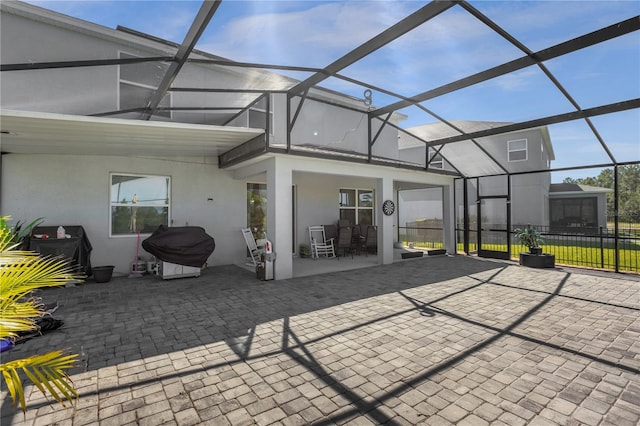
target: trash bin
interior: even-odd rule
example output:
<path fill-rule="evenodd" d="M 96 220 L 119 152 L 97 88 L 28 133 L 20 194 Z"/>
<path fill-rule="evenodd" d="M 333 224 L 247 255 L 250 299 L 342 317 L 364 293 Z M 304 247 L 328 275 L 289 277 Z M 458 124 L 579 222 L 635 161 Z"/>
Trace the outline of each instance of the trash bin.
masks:
<path fill-rule="evenodd" d="M 260 260 L 256 266 L 256 274 L 258 279 L 262 281 L 269 280 L 274 280 L 274 271 L 275 253 L 262 253 Z"/>
<path fill-rule="evenodd" d="M 274 266 L 276 255 L 275 253 L 264 253 L 262 258 L 262 262 L 264 266 L 264 280 L 274 280 Z"/>
<path fill-rule="evenodd" d="M 256 264 L 256 271 L 257 279 L 263 281 L 265 280 L 265 264 L 261 257 L 261 261 Z"/>

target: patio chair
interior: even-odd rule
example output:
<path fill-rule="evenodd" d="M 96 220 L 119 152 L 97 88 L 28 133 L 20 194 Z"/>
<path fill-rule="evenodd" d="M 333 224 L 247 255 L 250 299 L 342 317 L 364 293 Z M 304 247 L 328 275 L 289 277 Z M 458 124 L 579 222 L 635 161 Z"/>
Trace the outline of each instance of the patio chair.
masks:
<path fill-rule="evenodd" d="M 361 226 L 358 224 L 352 226 L 352 250 L 356 252 L 355 253 L 359 255 L 363 243 L 364 237 L 361 230 Z"/>
<path fill-rule="evenodd" d="M 346 219 L 340 219 L 338 222 L 338 228 L 349 226 L 351 226 L 351 224 L 350 220 Z"/>
<path fill-rule="evenodd" d="M 323 225 L 325 230 L 325 236 L 326 240 L 330 240 L 333 239 L 334 252 L 338 250 L 337 249 L 338 225 L 334 224 L 325 225 L 327 224 Z"/>
<path fill-rule="evenodd" d="M 254 266 L 256 266 L 261 261 L 260 257 L 264 250 L 260 248 L 257 245 L 252 232 L 249 228 L 242 228 L 242 233 L 244 238 Z"/>
<path fill-rule="evenodd" d="M 348 226 L 339 228 L 338 239 L 338 253 L 342 248 L 344 256 L 346 256 L 347 252 L 351 253 L 351 257 L 353 258 L 352 242 L 352 227 Z"/>
<path fill-rule="evenodd" d="M 366 255 L 370 252 L 377 253 L 377 226 L 369 225 L 366 231 L 365 238 L 362 245 L 362 250 L 364 250 Z"/>
<path fill-rule="evenodd" d="M 311 250 L 312 257 L 315 261 L 319 256 L 336 257 L 333 242 L 333 238 L 329 239 L 325 238 L 325 231 L 324 226 L 320 225 L 316 226 L 309 226 L 309 231 Z"/>

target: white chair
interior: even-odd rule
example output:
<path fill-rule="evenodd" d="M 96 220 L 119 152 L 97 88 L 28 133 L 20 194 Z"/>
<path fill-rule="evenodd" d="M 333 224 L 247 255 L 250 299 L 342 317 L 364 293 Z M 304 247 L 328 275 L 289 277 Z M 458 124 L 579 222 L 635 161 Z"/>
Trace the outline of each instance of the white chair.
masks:
<path fill-rule="evenodd" d="M 336 257 L 333 242 L 333 238 L 329 239 L 325 239 L 325 233 L 324 226 L 321 225 L 317 226 L 309 226 L 309 231 L 311 250 L 312 258 L 316 260 L 319 256 Z"/>
<path fill-rule="evenodd" d="M 255 267 L 261 260 L 260 256 L 265 251 L 257 246 L 257 245 L 252 232 L 249 228 L 242 228 L 242 233 L 251 256 L 252 261 Z"/>

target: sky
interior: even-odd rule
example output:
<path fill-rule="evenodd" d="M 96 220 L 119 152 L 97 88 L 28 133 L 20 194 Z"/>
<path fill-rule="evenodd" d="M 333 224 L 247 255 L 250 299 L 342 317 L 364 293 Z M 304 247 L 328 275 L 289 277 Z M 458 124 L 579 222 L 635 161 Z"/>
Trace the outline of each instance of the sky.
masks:
<path fill-rule="evenodd" d="M 237 61 L 323 68 L 426 4 L 422 1 L 329 1 L 223 0 L 196 47 L 207 52 Z M 411 96 L 523 56 L 522 52 L 459 7 L 455 6 L 397 40 L 342 71 L 343 75 L 381 87 L 404 96 Z M 470 1 L 471 5 L 490 18 L 534 52 L 629 18 L 640 15 L 640 0 L 571 1 L 511 1 Z M 518 122 L 574 111 L 573 107 L 537 66 L 531 67 L 424 102 L 423 106 L 448 120 L 469 120 Z M 640 97 L 640 31 L 549 61 L 544 64 L 583 109 Z M 120 25 L 181 44 L 201 5 L 199 1 L 83 1 L 30 0 L 32 4 L 112 28 Z M 555 168 L 607 163 L 610 159 L 584 120 L 548 126 L 556 157 L 551 166 Z M 640 109 L 591 118 L 617 161 L 640 161 Z M 400 126 L 408 127 L 431 123 L 437 120 L 414 106 L 399 111 L 408 117 Z M 330 77 L 321 86 L 362 98 L 365 88 Z M 597 175 L 600 169 L 553 173 L 553 181 Z M 374 91 L 373 104 L 379 107 L 395 102 L 396 98 Z M 290 76 L 303 80 L 310 74 L 289 72 Z"/>

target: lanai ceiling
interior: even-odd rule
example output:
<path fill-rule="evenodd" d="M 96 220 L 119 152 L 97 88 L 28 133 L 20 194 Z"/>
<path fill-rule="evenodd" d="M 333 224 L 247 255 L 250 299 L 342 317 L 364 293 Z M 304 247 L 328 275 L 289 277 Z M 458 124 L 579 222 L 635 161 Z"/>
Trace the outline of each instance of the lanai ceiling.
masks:
<path fill-rule="evenodd" d="M 557 157 L 550 170 L 562 170 L 640 163 L 640 3 L 623 1 L 567 2 L 557 1 L 519 2 L 468 1 L 398 2 L 372 1 L 344 2 L 297 2 L 240 2 L 248 9 L 255 8 L 256 14 L 229 21 L 229 14 L 238 1 L 207 1 L 200 3 L 174 2 L 177 8 L 183 3 L 186 14 L 192 14 L 182 40 L 168 40 L 135 29 L 117 27 L 123 33 L 166 44 L 166 55 L 142 58 L 111 57 L 1 64 L 2 74 L 67 68 L 123 66 L 132 74 L 146 75 L 153 80 L 154 91 L 129 100 L 130 107 L 91 114 L 96 116 L 147 121 L 164 120 L 163 113 L 173 112 L 172 121 L 192 121 L 196 115 L 208 124 L 225 125 L 231 118 L 260 101 L 265 93 L 283 93 L 306 100 L 310 89 L 321 89 L 329 100 L 338 92 L 362 101 L 361 110 L 371 119 L 396 127 L 401 134 L 443 155 L 457 151 L 442 147 L 469 143 L 478 153 L 474 161 L 494 164 L 490 167 L 471 168 L 456 161 L 470 162 L 465 156 L 445 158 L 463 176 L 479 176 L 487 171 L 506 172 L 500 161 L 482 149 L 482 138 L 538 127 L 548 127 Z M 212 87 L 206 84 L 184 86 L 184 64 L 197 63 L 236 70 L 247 70 L 247 80 L 239 87 Z M 290 30 L 268 25 L 268 12 L 258 6 L 268 4 L 275 24 L 280 12 L 295 9 L 288 15 Z M 200 103 L 163 102 L 167 93 L 199 93 Z M 265 48 L 246 53 L 234 37 L 251 37 L 263 43 Z M 415 131 L 416 127 L 437 123 L 446 130 L 441 134 Z M 340 46 L 311 52 L 310 46 L 324 41 Z M 352 27 L 338 41 L 329 31 Z M 460 126 L 463 121 L 493 123 L 484 127 Z M 274 62 L 274 43 L 279 51 L 291 53 Z M 389 120 L 390 114 L 406 118 L 397 124 Z M 295 124 L 296 110 L 294 106 L 289 119 L 290 127 Z"/>

